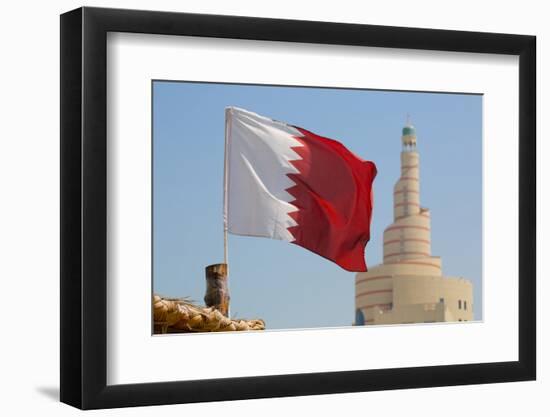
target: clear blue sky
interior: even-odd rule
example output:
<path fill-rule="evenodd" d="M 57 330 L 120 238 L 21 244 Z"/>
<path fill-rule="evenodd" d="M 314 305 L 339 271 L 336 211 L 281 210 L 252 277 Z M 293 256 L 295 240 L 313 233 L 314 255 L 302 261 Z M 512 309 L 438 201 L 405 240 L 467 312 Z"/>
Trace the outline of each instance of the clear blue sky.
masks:
<path fill-rule="evenodd" d="M 416 129 L 420 156 L 421 204 L 432 211 L 432 255 L 442 257 L 444 275 L 464 277 L 473 280 L 475 317 L 481 319 L 482 248 L 481 244 L 482 188 L 482 95 L 469 95 L 215 84 L 155 81 L 153 88 L 153 118 L 154 292 L 168 296 L 188 297 L 202 304 L 205 290 L 204 266 L 223 260 L 222 195 L 224 139 L 224 107 L 236 106 L 301 127 L 342 142 L 355 153 L 376 163 L 379 172 L 374 183 L 375 203 L 370 240 L 366 250 L 367 264 L 372 266 L 382 261 L 382 232 L 392 221 L 392 189 L 399 176 L 400 136 L 408 112 Z M 231 315 L 247 318 L 263 318 L 270 329 L 350 325 L 354 319 L 354 274 L 296 245 L 264 238 L 229 236 Z"/>

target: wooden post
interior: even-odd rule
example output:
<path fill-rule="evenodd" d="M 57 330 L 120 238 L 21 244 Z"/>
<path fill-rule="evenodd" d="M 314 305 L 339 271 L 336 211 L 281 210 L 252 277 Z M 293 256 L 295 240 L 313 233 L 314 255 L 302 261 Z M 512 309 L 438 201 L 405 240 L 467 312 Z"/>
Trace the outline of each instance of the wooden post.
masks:
<path fill-rule="evenodd" d="M 227 283 L 227 265 L 225 262 L 220 264 L 216 264 L 210 265 L 205 268 L 206 282 L 206 293 L 204 299 L 206 306 L 218 309 L 224 316 L 228 316 L 230 299 L 228 286 Z"/>

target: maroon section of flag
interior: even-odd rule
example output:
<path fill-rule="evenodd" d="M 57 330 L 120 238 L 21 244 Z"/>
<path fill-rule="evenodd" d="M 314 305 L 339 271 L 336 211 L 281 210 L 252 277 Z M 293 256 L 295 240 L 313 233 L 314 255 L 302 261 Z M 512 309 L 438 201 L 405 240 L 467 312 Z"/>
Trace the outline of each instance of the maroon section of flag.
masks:
<path fill-rule="evenodd" d="M 289 161 L 299 172 L 285 174 L 296 184 L 285 190 L 295 198 L 290 203 L 298 209 L 288 214 L 298 224 L 287 229 L 294 238 L 292 242 L 334 262 L 346 270 L 355 272 L 367 270 L 364 255 L 364 249 L 370 238 L 370 226 L 373 206 L 372 191 L 372 184 L 377 172 L 375 164 L 358 157 L 337 141 L 317 135 L 304 129 L 294 126 L 302 135 L 293 137 L 302 145 L 291 148 L 302 158 Z"/>

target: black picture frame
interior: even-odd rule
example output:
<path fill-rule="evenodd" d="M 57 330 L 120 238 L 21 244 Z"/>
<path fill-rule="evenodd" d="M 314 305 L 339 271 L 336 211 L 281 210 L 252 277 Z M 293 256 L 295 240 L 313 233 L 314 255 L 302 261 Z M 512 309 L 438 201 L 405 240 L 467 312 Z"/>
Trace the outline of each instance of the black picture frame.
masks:
<path fill-rule="evenodd" d="M 61 15 L 61 335 L 61 401 L 82 409 L 89 409 L 321 394 L 533 380 L 536 376 L 536 41 L 534 36 L 334 23 L 163 12 L 94 8 L 83 7 Z M 107 179 L 106 42 L 108 32 L 121 32 L 327 44 L 516 55 L 519 59 L 519 293 L 519 361 L 505 362 L 265 376 L 107 386 L 107 312 Z"/>

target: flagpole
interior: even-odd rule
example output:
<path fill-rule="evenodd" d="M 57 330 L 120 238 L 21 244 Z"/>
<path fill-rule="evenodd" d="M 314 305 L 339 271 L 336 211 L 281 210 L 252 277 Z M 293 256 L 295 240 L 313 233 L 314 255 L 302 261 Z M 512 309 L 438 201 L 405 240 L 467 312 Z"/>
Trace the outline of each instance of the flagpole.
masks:
<path fill-rule="evenodd" d="M 224 162 L 223 185 L 223 220 L 224 242 L 224 263 L 227 264 L 228 262 L 228 155 L 228 147 L 229 137 L 231 129 L 231 108 L 225 108 L 225 130 L 224 153 Z"/>
<path fill-rule="evenodd" d="M 225 109 L 225 127 L 224 150 L 224 162 L 223 185 L 223 232 L 224 254 L 224 263 L 226 267 L 227 281 L 227 290 L 229 293 L 229 284 L 228 280 L 229 276 L 228 257 L 228 172 L 229 166 L 228 162 L 229 152 L 228 154 L 229 137 L 231 133 L 231 107 Z M 230 306 L 229 304 L 227 314 L 228 318 L 230 318 Z"/>

